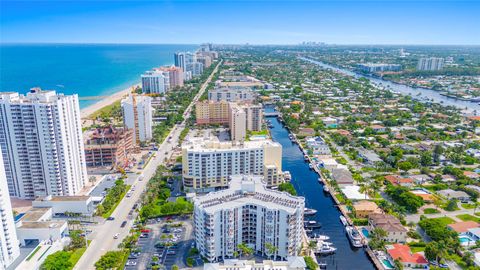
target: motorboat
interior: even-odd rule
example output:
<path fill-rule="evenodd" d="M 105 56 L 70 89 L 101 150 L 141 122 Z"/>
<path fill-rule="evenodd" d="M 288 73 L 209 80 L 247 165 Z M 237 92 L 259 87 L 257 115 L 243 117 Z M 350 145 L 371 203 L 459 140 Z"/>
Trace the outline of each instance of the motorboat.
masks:
<path fill-rule="evenodd" d="M 317 210 L 315 209 L 308 208 L 304 208 L 304 215 L 307 216 L 315 215 L 317 212 Z"/>
<path fill-rule="evenodd" d="M 344 226 L 348 226 L 349 225 L 347 220 L 346 219 L 342 214 L 340 217 L 340 220 Z"/>
<path fill-rule="evenodd" d="M 304 158 L 304 160 L 307 161 L 309 160 L 308 154 L 307 156 L 305 153 Z"/>
<path fill-rule="evenodd" d="M 326 235 L 315 235 L 314 238 L 314 240 L 319 241 L 325 241 L 330 239 L 330 237 Z"/>
<path fill-rule="evenodd" d="M 322 183 L 322 180 L 319 176 L 318 181 L 320 183 Z"/>
<path fill-rule="evenodd" d="M 324 255 L 331 254 L 336 252 L 337 248 L 333 247 L 331 244 L 324 242 L 319 242 L 317 248 L 314 252 L 317 254 Z"/>
<path fill-rule="evenodd" d="M 291 173 L 289 171 L 285 171 L 283 172 L 284 178 L 286 181 L 290 181 L 291 179 Z"/>
<path fill-rule="evenodd" d="M 358 248 L 363 246 L 362 242 L 362 238 L 360 234 L 356 228 L 352 226 L 347 226 L 346 229 L 347 235 L 352 245 L 353 246 Z"/>
<path fill-rule="evenodd" d="M 321 223 L 318 222 L 313 220 L 307 220 L 309 221 L 304 221 L 304 227 L 307 228 L 319 228 L 321 227 Z"/>
<path fill-rule="evenodd" d="M 327 193 L 329 192 L 329 189 L 327 185 L 324 185 L 323 187 L 323 191 Z"/>
<path fill-rule="evenodd" d="M 313 169 L 313 164 L 310 163 L 309 166 L 310 169 Z"/>

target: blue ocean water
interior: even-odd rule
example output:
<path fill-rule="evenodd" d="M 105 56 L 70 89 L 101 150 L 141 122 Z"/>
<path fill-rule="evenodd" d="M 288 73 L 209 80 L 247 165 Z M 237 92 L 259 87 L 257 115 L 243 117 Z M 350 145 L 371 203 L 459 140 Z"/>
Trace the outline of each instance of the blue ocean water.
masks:
<path fill-rule="evenodd" d="M 0 92 L 9 91 L 24 93 L 28 92 L 30 88 L 39 86 L 43 89 L 53 89 L 59 92 L 67 94 L 77 93 L 81 96 L 100 96 L 107 95 L 126 88 L 140 81 L 140 75 L 145 71 L 158 66 L 174 64 L 174 53 L 178 51 L 193 51 L 199 46 L 195 45 L 180 45 L 94 44 L 0 44 Z M 96 100 L 80 101 L 80 106 L 84 107 L 97 101 Z"/>

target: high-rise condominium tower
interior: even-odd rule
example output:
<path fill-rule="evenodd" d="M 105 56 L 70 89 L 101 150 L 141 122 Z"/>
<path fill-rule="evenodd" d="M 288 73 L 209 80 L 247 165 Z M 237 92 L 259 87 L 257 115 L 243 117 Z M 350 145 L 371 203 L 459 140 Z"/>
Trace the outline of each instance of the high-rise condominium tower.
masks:
<path fill-rule="evenodd" d="M 54 195 L 75 195 L 82 189 L 87 180 L 87 176 L 78 96 L 58 94 L 53 91 L 44 91 L 38 88 L 33 88 L 26 96 L 15 93 L 0 93 L 0 145 L 2 152 L 9 192 L 11 196 L 27 199 L 34 199 L 39 196 Z"/>

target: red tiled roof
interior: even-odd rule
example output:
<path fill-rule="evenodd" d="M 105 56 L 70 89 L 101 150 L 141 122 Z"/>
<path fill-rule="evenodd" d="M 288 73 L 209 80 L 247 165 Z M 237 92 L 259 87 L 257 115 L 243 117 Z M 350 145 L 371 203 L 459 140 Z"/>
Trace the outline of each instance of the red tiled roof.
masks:
<path fill-rule="evenodd" d="M 476 222 L 472 221 L 463 221 L 461 222 L 457 222 L 453 224 L 449 224 L 448 227 L 453 230 L 459 233 L 463 233 L 468 231 L 468 229 L 470 229 L 480 227 L 480 224 Z"/>
<path fill-rule="evenodd" d="M 403 263 L 425 264 L 427 264 L 428 263 L 424 256 L 418 253 L 416 253 L 412 254 L 409 246 L 401 244 L 393 244 L 393 248 L 386 250 L 393 259 L 394 260 L 398 259 Z"/>
<path fill-rule="evenodd" d="M 385 175 L 385 180 L 386 180 L 393 184 L 394 185 L 398 185 L 404 183 L 413 183 L 413 180 L 410 178 L 403 178 L 397 175 L 387 175 L 386 177 Z"/>

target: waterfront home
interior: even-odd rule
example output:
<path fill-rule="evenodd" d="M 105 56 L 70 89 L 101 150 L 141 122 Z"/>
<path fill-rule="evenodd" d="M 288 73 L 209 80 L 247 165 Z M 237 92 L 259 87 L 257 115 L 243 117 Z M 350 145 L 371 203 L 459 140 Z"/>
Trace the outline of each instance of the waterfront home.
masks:
<path fill-rule="evenodd" d="M 470 149 L 468 149 L 465 151 L 467 154 L 476 158 L 480 158 L 480 150 L 478 149 L 468 148 Z"/>
<path fill-rule="evenodd" d="M 462 233 L 466 233 L 469 229 L 479 228 L 480 226 L 480 224 L 474 221 L 460 221 L 462 222 L 458 222 L 451 224 L 447 225 L 447 228 L 456 232 L 460 234 Z"/>
<path fill-rule="evenodd" d="M 360 191 L 360 187 L 357 185 L 342 185 L 341 190 L 343 194 L 344 194 L 346 198 L 353 201 L 358 200 L 366 200 L 370 199 L 368 195 L 365 193 L 361 193 Z"/>
<path fill-rule="evenodd" d="M 412 187 L 413 185 L 413 180 L 410 178 L 404 178 L 398 175 L 388 175 L 384 177 L 386 181 L 390 182 L 391 184 L 395 186 Z"/>
<path fill-rule="evenodd" d="M 298 136 L 306 137 L 307 136 L 315 136 L 315 132 L 316 133 L 314 129 L 312 128 L 300 128 L 298 134 Z"/>
<path fill-rule="evenodd" d="M 480 186 L 472 185 L 466 185 L 465 187 L 469 189 L 473 190 L 480 193 Z"/>
<path fill-rule="evenodd" d="M 370 150 L 363 149 L 359 149 L 358 152 L 359 157 L 362 158 L 363 162 L 369 165 L 374 165 L 379 162 L 383 162 L 381 158 L 374 152 Z"/>
<path fill-rule="evenodd" d="M 332 169 L 337 168 L 339 164 L 334 158 L 328 157 L 322 157 L 318 159 L 319 161 L 319 166 L 320 168 L 324 168 L 331 171 Z"/>
<path fill-rule="evenodd" d="M 351 173 L 348 169 L 340 168 L 335 168 L 331 170 L 332 179 L 336 181 L 338 185 L 350 185 L 354 183 L 354 180 Z"/>
<path fill-rule="evenodd" d="M 357 218 L 368 218 L 369 214 L 379 213 L 382 211 L 381 210 L 376 203 L 371 201 L 365 200 L 360 200 L 362 201 L 354 202 L 353 205 L 353 209 L 355 210 L 355 214 Z"/>
<path fill-rule="evenodd" d="M 408 230 L 402 226 L 401 222 L 395 217 L 391 215 L 380 213 L 373 213 L 368 216 L 368 223 L 371 230 L 376 228 L 380 228 L 386 231 L 388 235 L 384 238 L 388 242 L 397 243 L 399 242 L 404 243 L 406 240 Z"/>
<path fill-rule="evenodd" d="M 441 190 L 437 192 L 440 195 L 448 199 L 455 199 L 465 203 L 470 201 L 470 197 L 466 192 L 462 191 L 457 191 L 450 189 L 444 189 L 446 190 Z"/>
<path fill-rule="evenodd" d="M 330 149 L 328 145 L 321 137 L 312 137 L 314 138 L 310 138 L 306 139 L 306 144 L 312 151 L 314 155 L 329 155 L 331 154 Z"/>
<path fill-rule="evenodd" d="M 427 269 L 429 264 L 423 254 L 417 253 L 412 253 L 408 245 L 398 244 L 391 245 L 387 245 L 386 247 L 389 261 L 393 264 L 395 260 L 399 260 L 405 268 L 414 268 Z"/>

